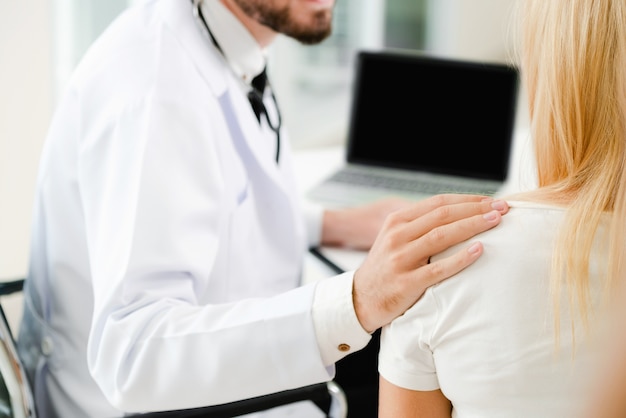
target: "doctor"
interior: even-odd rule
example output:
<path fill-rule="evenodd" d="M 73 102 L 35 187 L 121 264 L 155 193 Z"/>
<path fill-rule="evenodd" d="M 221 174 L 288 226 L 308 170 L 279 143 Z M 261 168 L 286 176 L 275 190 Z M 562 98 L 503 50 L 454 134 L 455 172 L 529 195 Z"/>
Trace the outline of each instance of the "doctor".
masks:
<path fill-rule="evenodd" d="M 341 211 L 308 211 L 308 225 L 298 199 L 287 135 L 281 127 L 270 87 L 261 93 L 266 107 L 257 118 L 248 100 L 251 79 L 265 67 L 265 49 L 280 32 L 306 43 L 318 43 L 330 33 L 333 0 L 208 0 L 195 5 L 189 0 L 151 0 L 134 6 L 120 16 L 92 46 L 76 70 L 54 118 L 42 153 L 34 215 L 30 270 L 25 289 L 25 304 L 18 344 L 34 388 L 40 417 L 115 417 L 131 412 L 178 409 L 223 403 L 332 379 L 336 361 L 366 346 L 371 333 L 404 312 L 428 287 L 473 263 L 484 250 L 477 242 L 448 258 L 427 266 L 429 256 L 498 224 L 507 204 L 474 196 L 446 196 L 415 203 L 393 200 Z M 309 246 L 321 243 L 372 249 L 361 269 L 299 288 L 304 255 Z"/>

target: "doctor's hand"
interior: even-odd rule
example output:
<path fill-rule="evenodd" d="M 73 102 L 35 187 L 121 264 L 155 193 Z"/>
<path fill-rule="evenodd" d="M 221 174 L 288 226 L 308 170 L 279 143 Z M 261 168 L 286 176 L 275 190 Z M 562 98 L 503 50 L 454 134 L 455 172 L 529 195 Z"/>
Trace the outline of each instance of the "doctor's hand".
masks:
<path fill-rule="evenodd" d="M 502 216 L 508 212 L 508 205 L 502 200 L 487 199 L 483 196 L 449 194 L 432 197 L 391 213 L 386 219 L 366 259 L 354 273 L 353 296 L 354 306 L 358 318 L 365 331 L 372 332 L 387 324 L 410 308 L 423 294 L 427 288 L 459 272 L 477 260 L 484 250 L 480 242 L 471 243 L 451 256 L 430 263 L 430 257 L 479 233 L 499 225 Z"/>

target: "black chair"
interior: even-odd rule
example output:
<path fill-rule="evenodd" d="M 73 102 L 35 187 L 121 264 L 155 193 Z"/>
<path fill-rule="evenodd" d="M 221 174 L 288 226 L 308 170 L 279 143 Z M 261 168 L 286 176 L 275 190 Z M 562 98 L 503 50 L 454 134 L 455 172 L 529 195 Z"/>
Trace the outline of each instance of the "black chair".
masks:
<path fill-rule="evenodd" d="M 322 383 L 225 404 L 180 410 L 155 412 L 133 415 L 133 417 L 144 418 L 227 418 L 239 416 L 301 401 L 311 401 L 329 418 L 346 418 L 348 406 L 346 397 L 342 388 L 334 380 L 326 383 Z M 0 418 L 37 418 L 32 391 L 16 349 L 15 338 L 10 327 L 8 319 L 2 306 L 2 297 L 22 291 L 24 279 L 0 282 Z"/>

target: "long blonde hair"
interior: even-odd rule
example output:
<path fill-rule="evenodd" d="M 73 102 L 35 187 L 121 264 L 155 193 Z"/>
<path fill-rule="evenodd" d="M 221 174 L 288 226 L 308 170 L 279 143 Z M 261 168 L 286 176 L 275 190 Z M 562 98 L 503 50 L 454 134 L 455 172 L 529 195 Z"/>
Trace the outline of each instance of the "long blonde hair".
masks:
<path fill-rule="evenodd" d="M 567 213 L 555 246 L 551 281 L 556 307 L 559 307 L 558 296 L 565 284 L 571 308 L 576 307 L 586 327 L 590 314 L 589 295 L 590 260 L 593 256 L 594 239 L 603 218 L 609 217 L 607 240 L 602 243 L 602 252 L 606 254 L 605 290 L 608 296 L 624 273 L 624 252 L 626 240 L 626 103 L 626 0 L 521 0 L 521 48 L 520 53 L 522 80 L 528 96 L 531 134 L 534 142 L 539 189 L 526 195 L 531 198 L 566 205 Z"/>

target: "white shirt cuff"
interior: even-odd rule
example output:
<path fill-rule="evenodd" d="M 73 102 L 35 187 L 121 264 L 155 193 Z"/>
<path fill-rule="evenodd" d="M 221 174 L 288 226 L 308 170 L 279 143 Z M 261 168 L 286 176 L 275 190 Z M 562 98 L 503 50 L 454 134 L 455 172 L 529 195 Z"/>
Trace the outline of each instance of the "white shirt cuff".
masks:
<path fill-rule="evenodd" d="M 316 335 L 323 363 L 326 367 L 330 366 L 347 355 L 364 348 L 371 339 L 371 335 L 363 329 L 358 320 L 354 308 L 352 295 L 353 271 L 341 274 L 341 275 L 323 279 L 317 282 L 313 301 L 312 314 Z"/>

